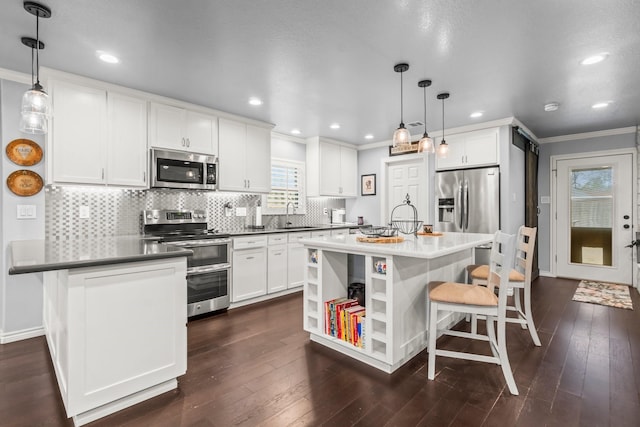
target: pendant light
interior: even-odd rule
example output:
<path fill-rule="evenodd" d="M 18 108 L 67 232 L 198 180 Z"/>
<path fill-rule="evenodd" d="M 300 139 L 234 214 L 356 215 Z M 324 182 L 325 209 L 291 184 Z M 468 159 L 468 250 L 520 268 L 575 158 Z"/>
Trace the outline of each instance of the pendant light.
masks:
<path fill-rule="evenodd" d="M 393 147 L 397 147 L 401 145 L 407 145 L 411 143 L 411 136 L 409 132 L 405 127 L 403 121 L 403 78 L 402 73 L 409 69 L 409 65 L 405 63 L 401 63 L 394 66 L 394 71 L 399 72 L 401 80 L 401 120 L 398 129 L 396 129 L 393 135 Z"/>
<path fill-rule="evenodd" d="M 45 47 L 44 43 L 39 40 L 39 18 L 51 18 L 51 10 L 47 7 L 41 4 L 30 1 L 24 1 L 23 6 L 26 11 L 36 16 L 36 39 L 24 36 L 21 40 L 23 44 L 31 48 L 32 52 L 32 88 L 24 93 L 22 100 L 20 128 L 21 132 L 36 134 L 45 134 L 48 130 L 48 119 L 50 115 L 50 100 L 48 94 L 44 91 L 39 79 L 39 50 Z M 35 50 L 35 72 L 34 69 L 34 48 Z"/>
<path fill-rule="evenodd" d="M 449 98 L 450 94 L 446 92 L 437 95 L 437 99 L 442 100 L 442 138 L 441 142 L 438 147 L 438 156 L 442 158 L 446 158 L 448 154 L 449 147 L 445 140 L 444 135 L 445 124 L 444 123 L 444 100 Z"/>
<path fill-rule="evenodd" d="M 424 112 L 424 133 L 418 144 L 418 153 L 423 152 L 429 154 L 434 154 L 435 150 L 432 138 L 430 138 L 427 131 L 426 120 L 426 88 L 432 84 L 431 80 L 426 79 L 418 82 L 418 86 L 423 88 Z"/>

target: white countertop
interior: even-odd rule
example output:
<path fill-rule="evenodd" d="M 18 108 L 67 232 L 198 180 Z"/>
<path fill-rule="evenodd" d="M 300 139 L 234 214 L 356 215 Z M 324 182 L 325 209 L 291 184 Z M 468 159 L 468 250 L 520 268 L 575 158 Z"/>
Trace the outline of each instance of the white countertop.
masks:
<path fill-rule="evenodd" d="M 405 240 L 399 243 L 369 243 L 359 242 L 355 239 L 362 234 L 354 234 L 343 236 L 338 236 L 302 239 L 300 240 L 306 247 L 324 249 L 332 249 L 340 252 L 366 254 L 374 254 L 387 256 L 392 255 L 428 259 L 436 258 L 492 242 L 493 234 L 463 233 L 448 232 L 441 236 L 425 236 L 401 235 Z"/>

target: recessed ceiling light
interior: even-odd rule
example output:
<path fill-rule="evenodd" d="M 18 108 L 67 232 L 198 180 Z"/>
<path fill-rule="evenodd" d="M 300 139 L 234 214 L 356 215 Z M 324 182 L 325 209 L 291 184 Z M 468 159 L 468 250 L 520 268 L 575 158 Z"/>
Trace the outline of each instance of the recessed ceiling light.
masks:
<path fill-rule="evenodd" d="M 600 102 L 592 105 L 592 108 L 595 109 L 602 109 L 608 107 L 610 103 L 610 101 L 606 101 L 608 102 Z"/>
<path fill-rule="evenodd" d="M 251 97 L 249 100 L 249 104 L 254 106 L 258 106 L 263 104 L 263 101 L 260 99 L 256 97 Z"/>
<path fill-rule="evenodd" d="M 544 105 L 544 111 L 548 112 L 552 112 L 558 110 L 559 108 L 559 103 L 555 102 L 551 102 Z"/>
<path fill-rule="evenodd" d="M 608 53 L 601 53 L 588 57 L 584 59 L 579 63 L 582 65 L 591 65 L 596 64 L 603 61 L 608 57 Z"/>
<path fill-rule="evenodd" d="M 99 59 L 106 63 L 115 64 L 119 63 L 119 58 L 109 53 L 102 51 L 97 51 L 96 54 L 97 54 Z"/>
<path fill-rule="evenodd" d="M 334 123 L 330 125 L 330 128 L 336 130 L 336 129 L 340 129 L 340 124 L 336 123 Z"/>
<path fill-rule="evenodd" d="M 301 133 L 302 132 L 298 129 L 292 129 L 290 133 L 294 135 L 300 135 Z"/>
<path fill-rule="evenodd" d="M 371 134 L 366 134 L 364 138 L 368 140 L 370 140 L 374 138 L 375 137 Z"/>
<path fill-rule="evenodd" d="M 471 119 L 472 118 L 478 118 L 484 115 L 482 111 L 477 111 L 470 114 Z"/>

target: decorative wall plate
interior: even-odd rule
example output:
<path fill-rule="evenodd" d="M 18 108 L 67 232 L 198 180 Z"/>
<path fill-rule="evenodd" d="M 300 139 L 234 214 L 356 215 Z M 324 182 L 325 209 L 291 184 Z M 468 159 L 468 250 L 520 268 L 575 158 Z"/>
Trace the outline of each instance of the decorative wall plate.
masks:
<path fill-rule="evenodd" d="M 37 194 L 43 188 L 43 181 L 40 175 L 30 170 L 16 170 L 7 177 L 7 186 L 13 193 L 19 196 L 31 196 Z"/>
<path fill-rule="evenodd" d="M 35 142 L 29 139 L 16 139 L 7 144 L 6 151 L 7 157 L 16 164 L 22 166 L 33 166 L 41 161 L 43 154 L 42 148 Z"/>

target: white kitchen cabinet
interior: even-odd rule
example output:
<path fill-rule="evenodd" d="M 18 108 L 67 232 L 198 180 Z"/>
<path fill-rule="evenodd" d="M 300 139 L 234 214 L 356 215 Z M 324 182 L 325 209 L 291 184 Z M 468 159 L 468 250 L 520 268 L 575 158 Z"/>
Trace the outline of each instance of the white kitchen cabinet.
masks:
<path fill-rule="evenodd" d="M 56 80 L 50 82 L 54 112 L 51 131 L 48 137 L 49 154 L 47 177 L 49 183 L 64 184 L 68 183 L 89 184 L 103 184 L 145 188 L 147 184 L 146 172 L 147 168 L 147 102 L 142 99 L 107 91 L 94 87 Z"/>
<path fill-rule="evenodd" d="M 287 248 L 288 246 L 288 289 L 300 287 L 304 284 L 304 274 L 305 266 L 307 262 L 306 257 L 306 251 L 303 244 L 299 243 L 299 239 L 310 238 L 312 233 L 308 232 L 293 232 L 295 233 L 289 233 Z"/>
<path fill-rule="evenodd" d="M 337 229 L 331 230 L 331 235 L 332 237 L 339 236 L 345 236 L 349 235 L 349 229 L 345 228 L 346 229 Z"/>
<path fill-rule="evenodd" d="M 149 146 L 177 150 L 217 155 L 218 138 L 217 117 L 175 106 L 151 102 L 149 117 Z"/>
<path fill-rule="evenodd" d="M 281 244 L 277 245 L 270 245 L 268 248 L 268 258 L 267 267 L 268 271 L 267 284 L 267 293 L 273 293 L 285 290 L 287 289 L 287 268 L 288 264 L 287 259 L 288 256 L 286 244 Z"/>
<path fill-rule="evenodd" d="M 440 170 L 464 168 L 493 165 L 498 165 L 498 128 L 491 128 L 482 130 L 447 136 L 445 134 L 445 139 L 450 148 L 447 157 L 443 158 L 436 156 L 436 169 Z M 435 143 L 437 147 L 440 144 L 441 138 L 436 138 Z"/>
<path fill-rule="evenodd" d="M 60 81 L 50 81 L 49 86 L 51 93 L 53 114 L 51 122 L 51 131 L 48 135 L 48 152 L 50 157 L 48 162 L 47 179 L 48 183 L 64 183 L 103 184 L 107 182 L 105 173 L 107 148 L 107 96 L 105 90 L 98 89 Z"/>
<path fill-rule="evenodd" d="M 267 294 L 267 238 L 264 234 L 259 236 L 239 237 L 233 239 L 231 302 L 238 302 Z"/>
<path fill-rule="evenodd" d="M 107 180 L 108 184 L 132 187 L 147 187 L 147 101 L 137 98 L 109 92 L 107 96 Z"/>
<path fill-rule="evenodd" d="M 225 191 L 249 192 L 254 193 L 268 193 L 271 189 L 271 128 L 251 125 L 236 121 L 220 118 L 219 123 L 219 189 Z"/>
<path fill-rule="evenodd" d="M 306 165 L 307 175 L 307 195 L 312 197 L 317 196 L 348 197 L 357 197 L 357 152 L 355 148 L 333 141 L 318 137 L 307 139 Z"/>
<path fill-rule="evenodd" d="M 176 378 L 187 371 L 187 310 L 186 257 L 65 270 L 46 271 L 43 275 L 43 324 L 51 358 L 67 416 L 74 417 L 74 425 L 82 425 L 177 387 Z"/>

